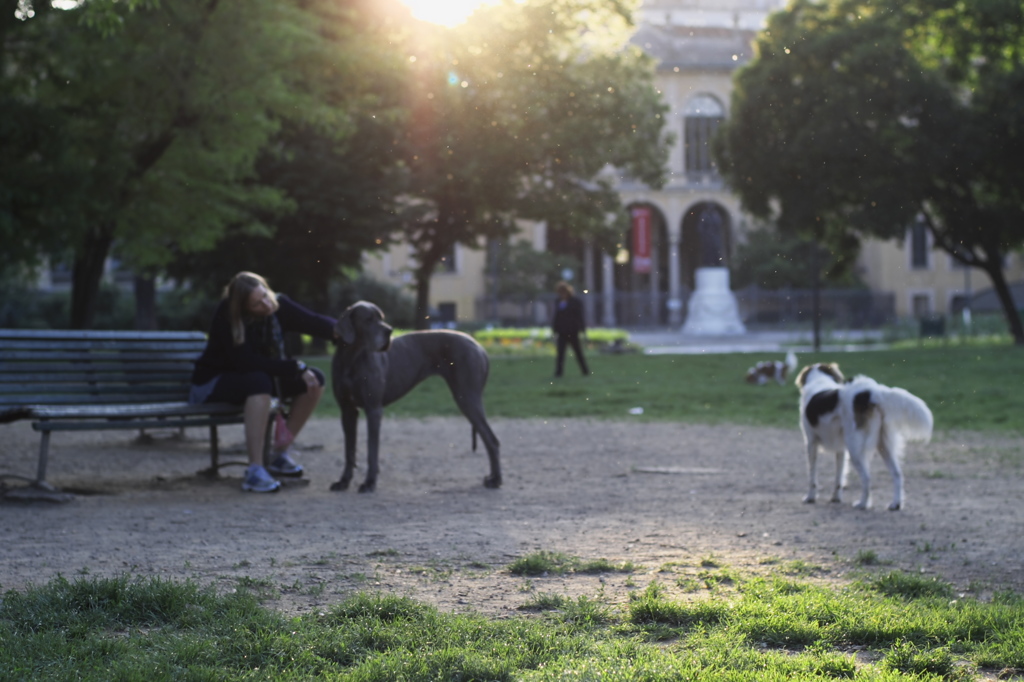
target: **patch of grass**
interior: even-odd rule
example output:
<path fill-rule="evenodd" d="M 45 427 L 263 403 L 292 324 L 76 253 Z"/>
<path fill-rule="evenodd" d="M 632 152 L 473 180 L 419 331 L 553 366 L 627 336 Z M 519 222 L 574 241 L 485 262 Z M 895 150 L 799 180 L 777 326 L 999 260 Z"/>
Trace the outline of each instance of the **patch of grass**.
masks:
<path fill-rule="evenodd" d="M 702 558 L 701 557 L 700 564 L 701 567 L 710 568 L 717 568 L 720 564 L 720 560 L 712 554 Z"/>
<path fill-rule="evenodd" d="M 534 614 L 492 620 L 476 614 L 449 614 L 405 597 L 359 593 L 322 612 L 289 619 L 262 606 L 245 584 L 227 595 L 191 582 L 177 583 L 155 579 L 56 579 L 43 586 L 5 593 L 0 604 L 0 670 L 4 679 L 100 681 L 112 679 L 271 680 L 282 682 L 313 679 L 380 680 L 523 680 L 544 682 L 569 679 L 646 680 L 675 679 L 740 680 L 903 679 L 964 681 L 983 669 L 989 673 L 1024 668 L 1024 597 L 1000 592 L 989 602 L 937 597 L 944 591 L 907 589 L 917 577 L 888 575 L 881 584 L 901 586 L 894 590 L 878 590 L 879 581 L 838 586 L 814 586 L 783 575 L 744 579 L 742 591 L 679 602 L 657 581 L 632 594 L 622 611 L 609 607 L 602 598 L 539 595 L 532 599 Z M 866 650 L 859 664 L 848 652 L 851 646 Z"/>
<path fill-rule="evenodd" d="M 674 627 L 692 627 L 698 624 L 709 625 L 716 625 L 721 623 L 728 613 L 728 605 L 723 602 L 713 601 L 700 601 L 693 604 L 686 604 L 670 600 L 665 595 L 663 588 L 656 582 L 652 582 L 643 592 L 634 595 L 629 604 L 628 621 L 635 625 L 666 625 Z"/>
<path fill-rule="evenodd" d="M 882 562 L 877 553 L 873 550 L 860 550 L 854 559 L 854 563 L 860 566 L 876 566 L 881 564 Z"/>
<path fill-rule="evenodd" d="M 922 649 L 910 642 L 897 641 L 882 660 L 881 668 L 914 675 L 930 674 L 938 676 L 945 680 L 963 679 L 967 680 L 973 677 L 970 670 L 964 667 L 957 671 L 954 658 L 948 648 L 944 647 L 929 649 Z"/>
<path fill-rule="evenodd" d="M 399 556 L 399 551 L 392 548 L 388 548 L 388 549 L 369 551 L 366 556 L 371 557 L 395 557 Z"/>
<path fill-rule="evenodd" d="M 636 567 L 630 562 L 615 564 L 604 559 L 589 560 L 587 561 L 558 552 L 541 551 L 518 558 L 508 565 L 508 570 L 512 575 L 535 576 L 541 576 L 546 574 L 561 575 L 569 573 L 583 573 L 587 574 L 608 573 L 631 573 Z"/>
<path fill-rule="evenodd" d="M 542 593 L 517 608 L 523 611 L 545 612 L 562 622 L 571 624 L 577 628 L 591 628 L 609 623 L 615 620 L 609 607 L 597 600 L 580 595 L 576 600 L 562 595 Z"/>
<path fill-rule="evenodd" d="M 871 588 L 884 595 L 900 597 L 907 599 L 919 599 L 931 597 L 945 599 L 951 598 L 953 594 L 952 586 L 937 579 L 896 571 L 892 571 L 872 580 L 870 584 Z"/>
<path fill-rule="evenodd" d="M 582 417 L 638 421 L 667 421 L 714 424 L 732 423 L 791 428 L 796 425 L 798 391 L 794 385 L 753 387 L 741 380 L 753 360 L 751 354 L 663 355 L 606 355 L 593 353 L 588 357 L 594 375 L 584 378 L 568 372 L 559 382 L 552 379 L 553 358 L 492 357 L 489 386 L 485 398 L 489 416 L 512 418 Z M 937 428 L 1024 433 L 1024 395 L 1004 378 L 1024 374 L 1024 354 L 1009 344 L 983 347 L 944 345 L 858 352 L 797 354 L 800 366 L 819 361 L 838 361 L 845 375 L 866 374 L 888 385 L 903 387 L 924 399 L 933 411 Z M 388 408 L 389 416 L 423 417 L 435 415 L 456 416 L 460 415 L 444 381 L 434 377 Z M 330 399 L 321 401 L 317 415 L 336 417 L 339 409 Z M 1024 453 L 1017 451 L 1002 454 L 1017 466 L 1024 466 Z M 307 362 L 328 369 L 329 358 L 309 358 Z M 630 415 L 630 408 L 644 407 L 643 415 Z"/>
<path fill-rule="evenodd" d="M 527 602 L 518 607 L 519 610 L 530 611 L 550 611 L 562 609 L 570 600 L 566 597 L 561 595 L 544 593 L 540 593 L 535 595 Z"/>
<path fill-rule="evenodd" d="M 449 579 L 454 573 L 456 569 L 442 563 L 435 562 L 424 566 L 419 565 L 409 566 L 408 571 L 413 574 L 431 581 L 441 581 Z"/>
<path fill-rule="evenodd" d="M 794 560 L 785 564 L 783 568 L 783 572 L 788 575 L 792 575 L 804 577 L 808 577 L 825 570 L 822 566 L 810 563 L 803 560 Z"/>
<path fill-rule="evenodd" d="M 707 570 L 701 571 L 697 574 L 697 578 L 702 581 L 705 587 L 710 590 L 714 590 L 726 587 L 735 586 L 740 583 L 740 579 L 736 571 L 726 568 L 715 570 Z"/>
<path fill-rule="evenodd" d="M 581 561 L 575 572 L 587 574 L 616 573 L 632 573 L 637 568 L 632 562 L 614 563 L 602 558 L 597 560 Z"/>
<path fill-rule="evenodd" d="M 572 571 L 573 559 L 564 553 L 545 551 L 540 551 L 516 559 L 508 565 L 509 572 L 514 575 L 531 576 L 541 576 L 547 574 L 560 575 Z"/>

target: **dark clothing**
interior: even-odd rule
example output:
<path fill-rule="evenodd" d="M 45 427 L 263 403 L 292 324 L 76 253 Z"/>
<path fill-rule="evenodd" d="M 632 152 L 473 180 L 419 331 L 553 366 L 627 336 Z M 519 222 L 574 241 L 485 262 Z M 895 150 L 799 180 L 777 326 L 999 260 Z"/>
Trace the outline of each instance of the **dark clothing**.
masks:
<path fill-rule="evenodd" d="M 574 333 L 558 334 L 556 344 L 557 354 L 555 376 L 562 376 L 566 349 L 567 345 L 572 347 L 583 375 L 589 375 L 589 370 L 586 361 L 584 357 L 578 334 Z"/>
<path fill-rule="evenodd" d="M 555 334 L 574 333 L 578 334 L 585 331 L 585 325 L 582 301 L 575 296 L 571 296 L 566 299 L 560 299 L 556 302 L 554 315 L 552 323 L 552 329 Z"/>
<path fill-rule="evenodd" d="M 278 295 L 279 309 L 272 315 L 246 323 L 244 343 L 238 346 L 234 344 L 229 317 L 228 300 L 222 300 L 215 311 L 205 349 L 197 361 L 192 376 L 192 385 L 198 387 L 217 380 L 212 389 L 201 401 L 208 402 L 244 403 L 249 395 L 275 393 L 275 378 L 283 398 L 304 393 L 307 387 L 300 377 L 298 362 L 286 356 L 283 345 L 283 333 L 296 332 L 332 340 L 335 320 L 311 311 L 283 295 Z M 323 386 L 325 379 L 321 372 L 317 376 Z"/>
<path fill-rule="evenodd" d="M 282 398 L 289 398 L 303 394 L 308 390 L 306 384 L 299 374 L 279 378 L 276 383 L 269 374 L 258 370 L 245 372 L 226 372 L 218 375 L 212 390 L 203 402 L 216 403 L 243 404 L 250 395 L 269 394 Z M 316 367 L 308 367 L 309 371 L 313 372 L 322 387 L 326 384 L 326 375 Z"/>
<path fill-rule="evenodd" d="M 588 375 L 589 371 L 579 339 L 579 334 L 585 332 L 585 325 L 582 302 L 576 296 L 571 296 L 566 299 L 560 299 L 556 303 L 552 324 L 552 329 L 556 336 L 556 363 L 555 376 L 562 376 L 565 353 L 567 345 L 572 347 L 580 367 L 582 374 Z"/>

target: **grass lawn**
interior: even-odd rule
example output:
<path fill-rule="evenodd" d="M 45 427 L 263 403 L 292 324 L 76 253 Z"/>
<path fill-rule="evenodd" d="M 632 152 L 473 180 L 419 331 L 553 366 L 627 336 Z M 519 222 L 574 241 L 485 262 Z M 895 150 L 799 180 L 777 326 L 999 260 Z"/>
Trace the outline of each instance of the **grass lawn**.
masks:
<path fill-rule="evenodd" d="M 880 570 L 870 553 L 858 558 L 862 576 L 839 588 L 816 585 L 799 566 L 780 565 L 768 576 L 747 577 L 725 566 L 713 566 L 692 599 L 673 601 L 657 581 L 629 595 L 627 605 L 613 608 L 599 595 L 574 599 L 554 594 L 525 595 L 520 615 L 502 619 L 443 613 L 426 604 L 385 594 L 359 594 L 320 612 L 291 620 L 260 605 L 276 588 L 241 579 L 229 595 L 195 584 L 137 578 L 58 580 L 23 591 L 7 591 L 0 602 L 0 680 L 344 680 L 348 681 L 591 680 L 922 680 L 1024 679 L 1024 596 L 1004 592 L 985 602 L 955 594 L 949 585 L 922 575 Z M 557 417 L 754 424 L 797 429 L 797 391 L 793 385 L 756 387 L 743 383 L 744 372 L 760 355 L 659 356 L 591 354 L 594 376 L 583 378 L 571 363 L 564 379 L 552 379 L 553 358 L 494 357 L 486 401 L 490 416 L 514 418 Z M 1019 389 L 1024 372 L 1024 351 L 1012 347 L 949 347 L 800 356 L 800 365 L 821 360 L 838 361 L 846 374 L 863 373 L 918 394 L 932 406 L 937 428 L 1024 433 L 1024 400 Z M 497 571 L 514 575 L 631 572 L 637 568 L 544 551 L 519 557 Z M 386 412 L 393 416 L 455 415 L 456 409 L 442 381 L 432 378 Z M 337 416 L 337 406 L 325 399 L 320 416 Z M 659 582 L 675 580 L 667 569 Z"/>
<path fill-rule="evenodd" d="M 837 590 L 794 580 L 782 569 L 775 575 L 746 580 L 732 574 L 707 596 L 687 602 L 669 600 L 657 582 L 631 595 L 628 605 L 614 611 L 597 599 L 538 595 L 521 607 L 524 615 L 505 619 L 442 613 L 432 607 L 399 596 L 358 594 L 321 612 L 291 619 L 259 606 L 258 590 L 244 585 L 227 595 L 189 583 L 128 579 L 58 580 L 22 593 L 7 592 L 0 606 L 0 676 L 5 680 L 340 680 L 353 681 L 502 680 L 549 681 L 562 680 L 972 680 L 979 671 L 1000 672 L 1004 679 L 1024 670 L 1024 598 L 1005 593 L 986 603 L 956 598 L 949 586 L 918 575 L 890 572 L 866 577 Z M 506 570 L 549 560 L 557 555 L 543 553 Z"/>
<path fill-rule="evenodd" d="M 554 357 L 494 357 L 485 398 L 488 416 L 516 418 L 582 417 L 599 419 L 646 420 L 743 424 L 797 428 L 797 389 L 791 382 L 786 385 L 751 386 L 742 381 L 747 368 L 761 359 L 775 359 L 761 354 L 667 355 L 589 355 L 593 376 L 582 378 L 570 354 L 563 379 L 553 379 Z M 861 372 L 887 385 L 902 387 L 923 398 L 933 410 L 937 430 L 966 429 L 1024 433 L 1024 350 L 1009 346 L 952 346 L 824 354 L 799 354 L 799 366 L 819 361 L 837 361 L 847 377 Z M 443 381 L 434 376 L 386 410 L 386 416 L 416 417 L 459 414 Z M 331 397 L 319 405 L 318 416 L 337 416 L 338 407 Z M 314 358 L 308 361 L 330 371 L 328 358 Z M 630 414 L 631 408 L 643 407 L 643 415 Z"/>

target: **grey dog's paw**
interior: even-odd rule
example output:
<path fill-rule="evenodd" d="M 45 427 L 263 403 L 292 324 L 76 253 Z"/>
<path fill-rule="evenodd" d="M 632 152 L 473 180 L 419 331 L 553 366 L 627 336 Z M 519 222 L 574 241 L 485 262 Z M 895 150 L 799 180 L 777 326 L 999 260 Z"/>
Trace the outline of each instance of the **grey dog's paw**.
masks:
<path fill-rule="evenodd" d="M 330 485 L 330 491 L 343 491 L 348 490 L 349 482 L 344 480 L 340 480 Z"/>
<path fill-rule="evenodd" d="M 487 475 L 484 479 L 484 487 L 492 489 L 496 489 L 501 487 L 502 481 L 500 476 Z"/>
<path fill-rule="evenodd" d="M 359 490 L 360 493 L 375 492 L 375 481 L 367 481 L 360 485 Z"/>

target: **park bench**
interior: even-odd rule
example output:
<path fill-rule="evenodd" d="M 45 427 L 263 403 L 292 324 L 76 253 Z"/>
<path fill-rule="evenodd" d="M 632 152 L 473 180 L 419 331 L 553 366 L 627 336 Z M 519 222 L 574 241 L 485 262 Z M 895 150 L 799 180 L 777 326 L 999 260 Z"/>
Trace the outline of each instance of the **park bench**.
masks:
<path fill-rule="evenodd" d="M 35 479 L 24 477 L 38 488 L 54 490 L 45 480 L 51 432 L 118 429 L 133 430 L 197 427 L 209 427 L 211 466 L 201 473 L 216 475 L 221 467 L 246 462 L 220 462 L 218 426 L 244 423 L 242 406 L 227 404 L 188 404 L 193 364 L 205 346 L 206 338 L 202 332 L 35 330 L 0 329 L 0 424 L 31 418 L 33 429 L 42 433 Z M 270 445 L 274 418 L 268 420 L 264 457 Z M 272 411 L 280 409 L 275 400 Z"/>

